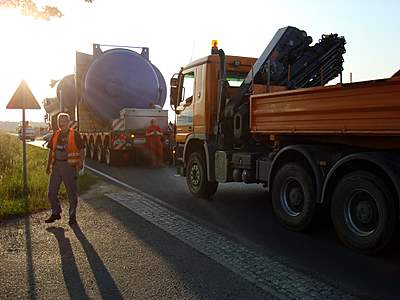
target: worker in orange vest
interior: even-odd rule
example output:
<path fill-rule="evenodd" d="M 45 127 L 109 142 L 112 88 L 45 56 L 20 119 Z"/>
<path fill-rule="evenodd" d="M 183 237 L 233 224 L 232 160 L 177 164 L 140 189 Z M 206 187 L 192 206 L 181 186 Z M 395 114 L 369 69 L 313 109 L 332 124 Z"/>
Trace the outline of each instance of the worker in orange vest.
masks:
<path fill-rule="evenodd" d="M 49 141 L 48 145 L 49 151 L 47 167 L 47 174 L 50 174 L 48 197 L 52 210 L 52 215 L 44 222 L 51 223 L 60 219 L 61 207 L 58 197 L 58 193 L 61 182 L 63 182 L 66 189 L 69 201 L 69 225 L 76 224 L 77 190 L 77 172 L 83 168 L 84 156 L 84 144 L 79 133 L 69 127 L 70 119 L 69 115 L 65 113 L 60 113 L 57 118 L 57 121 L 59 129 L 55 132 Z"/>
<path fill-rule="evenodd" d="M 155 167 L 159 166 L 158 167 L 163 165 L 163 146 L 161 140 L 162 134 L 163 136 L 161 128 L 157 125 L 157 124 L 155 119 L 151 119 L 150 125 L 146 130 L 146 140 L 151 156 L 152 166 Z"/>

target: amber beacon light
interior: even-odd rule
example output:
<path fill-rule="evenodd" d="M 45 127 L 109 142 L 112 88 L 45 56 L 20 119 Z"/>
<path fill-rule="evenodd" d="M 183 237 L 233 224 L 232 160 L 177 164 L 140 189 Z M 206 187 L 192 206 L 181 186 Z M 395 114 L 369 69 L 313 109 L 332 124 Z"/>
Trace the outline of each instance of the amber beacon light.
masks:
<path fill-rule="evenodd" d="M 218 40 L 212 40 L 212 45 L 211 54 L 218 54 Z"/>

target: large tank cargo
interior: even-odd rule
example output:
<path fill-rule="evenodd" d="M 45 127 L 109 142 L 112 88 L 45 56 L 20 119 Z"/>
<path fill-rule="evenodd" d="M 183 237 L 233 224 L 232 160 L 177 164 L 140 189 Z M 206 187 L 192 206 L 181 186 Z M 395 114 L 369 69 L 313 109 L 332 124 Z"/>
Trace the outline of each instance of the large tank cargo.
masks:
<path fill-rule="evenodd" d="M 47 113 L 46 118 L 52 131 L 57 129 L 56 117 L 61 111 L 69 114 L 72 120 L 77 122 L 72 123 L 80 132 L 86 144 L 87 156 L 111 164 L 123 159 L 133 158 L 141 161 L 149 156 L 146 146 L 145 130 L 149 126 L 152 119 L 156 120 L 164 135 L 165 153 L 169 153 L 168 110 L 162 110 L 166 97 L 166 83 L 160 71 L 150 62 L 148 48 L 141 48 L 141 54 L 127 49 L 117 48 L 103 52 L 97 43 L 93 48 L 93 55 L 77 52 L 75 74 L 65 76 L 57 85 L 57 98 L 46 98 L 43 103 Z"/>
<path fill-rule="evenodd" d="M 60 109 L 64 112 L 68 112 L 73 120 L 75 117 L 76 95 L 75 83 L 75 79 L 74 74 L 71 74 L 66 76 L 61 80 L 60 81 L 57 86 L 57 98 L 59 101 L 60 105 Z"/>
<path fill-rule="evenodd" d="M 76 97 L 75 80 L 74 73 L 66 76 L 62 79 L 58 81 L 56 91 L 56 97 L 49 98 L 45 98 L 43 102 L 44 107 L 46 111 L 46 115 L 45 120 L 50 130 L 54 131 L 58 129 L 57 122 L 57 116 L 60 112 L 64 112 L 70 115 L 71 120 L 76 120 L 75 112 L 76 102 Z"/>
<path fill-rule="evenodd" d="M 111 122 L 119 116 L 121 110 L 125 108 L 148 109 L 151 103 L 161 107 L 164 105 L 166 96 L 166 83 L 160 72 L 143 56 L 133 51 L 126 49 L 112 49 L 95 58 L 88 68 L 81 90 L 83 98 L 90 110 L 100 118 L 103 122 Z"/>
<path fill-rule="evenodd" d="M 166 97 L 166 86 L 165 81 L 159 70 L 149 61 L 148 48 L 141 48 L 141 54 L 128 49 L 116 48 L 103 52 L 98 44 L 93 46 L 93 55 L 76 52 L 75 84 L 77 93 L 77 113 L 78 127 L 87 146 L 87 155 L 93 159 L 104 161 L 108 164 L 112 164 L 118 160 L 131 158 L 142 161 L 149 156 L 146 145 L 145 130 L 150 125 L 150 121 L 154 119 L 162 129 L 164 136 L 164 141 L 168 144 L 168 110 L 162 110 Z"/>
<path fill-rule="evenodd" d="M 48 126 L 48 128 L 51 132 L 57 130 L 57 116 L 60 112 L 60 105 L 59 101 L 57 97 L 53 97 L 51 98 L 45 98 L 43 101 L 43 105 L 46 112 L 45 118 L 45 122 Z"/>

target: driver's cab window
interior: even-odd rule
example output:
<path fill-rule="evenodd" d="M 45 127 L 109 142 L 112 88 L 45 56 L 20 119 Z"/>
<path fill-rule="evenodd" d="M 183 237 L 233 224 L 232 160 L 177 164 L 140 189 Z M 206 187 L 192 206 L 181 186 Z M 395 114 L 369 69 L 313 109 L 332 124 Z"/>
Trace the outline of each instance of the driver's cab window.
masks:
<path fill-rule="evenodd" d="M 194 72 L 192 72 L 184 75 L 183 84 L 182 103 L 184 106 L 189 105 L 193 102 L 194 84 Z"/>

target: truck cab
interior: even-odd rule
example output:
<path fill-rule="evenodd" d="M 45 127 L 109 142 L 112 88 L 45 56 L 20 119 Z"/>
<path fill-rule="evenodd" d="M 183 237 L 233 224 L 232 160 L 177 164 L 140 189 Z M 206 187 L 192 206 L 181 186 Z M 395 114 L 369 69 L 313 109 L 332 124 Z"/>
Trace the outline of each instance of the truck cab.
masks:
<path fill-rule="evenodd" d="M 190 154 L 196 150 L 206 156 L 216 149 L 216 141 L 218 113 L 219 106 L 218 100 L 219 94 L 218 87 L 220 64 L 220 58 L 218 54 L 213 54 L 192 62 L 183 69 L 171 79 L 171 106 L 176 113 L 176 161 L 178 165 L 178 169 L 183 173 L 189 158 Z M 252 67 L 256 60 L 255 58 L 235 56 L 226 56 L 226 82 L 228 83 L 227 92 L 227 101 L 234 96 Z M 209 180 L 214 180 L 214 174 L 208 165 Z"/>

